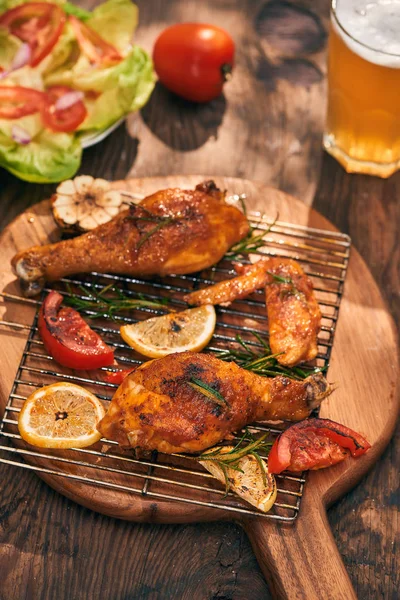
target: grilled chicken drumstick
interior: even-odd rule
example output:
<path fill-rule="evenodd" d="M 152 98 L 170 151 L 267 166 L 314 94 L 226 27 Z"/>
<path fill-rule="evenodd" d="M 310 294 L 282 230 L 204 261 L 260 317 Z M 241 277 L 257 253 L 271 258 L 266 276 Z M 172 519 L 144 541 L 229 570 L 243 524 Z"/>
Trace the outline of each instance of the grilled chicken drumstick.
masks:
<path fill-rule="evenodd" d="M 273 354 L 278 354 L 277 361 L 283 365 L 292 366 L 300 362 L 314 359 L 318 353 L 317 338 L 321 322 L 321 312 L 313 291 L 313 284 L 296 261 L 277 257 L 262 259 L 252 265 L 248 265 L 240 269 L 242 274 L 229 280 L 222 281 L 212 286 L 188 294 L 183 298 L 191 305 L 216 304 L 228 304 L 234 300 L 243 298 L 265 286 L 266 294 L 266 302 L 269 325 L 269 344 Z"/>
<path fill-rule="evenodd" d="M 106 415 L 100 422 L 98 428 L 103 436 L 127 447 L 138 447 L 148 450 L 155 449 L 166 453 L 181 452 L 196 453 L 232 437 L 232 433 L 257 420 L 284 420 L 297 421 L 305 418 L 330 392 L 329 384 L 321 374 L 311 376 L 301 382 L 283 377 L 265 378 L 245 370 L 230 362 L 225 362 L 209 354 L 191 353 L 178 353 L 145 363 L 126 377 L 114 396 Z"/>
<path fill-rule="evenodd" d="M 204 269 L 218 262 L 231 246 L 246 236 L 249 230 L 247 219 L 240 210 L 225 203 L 223 193 L 219 191 L 213 182 L 209 181 L 199 185 L 193 190 L 169 189 L 159 191 L 121 213 L 110 221 L 79 237 L 44 246 L 37 246 L 19 253 L 11 260 L 14 271 L 25 285 L 27 295 L 38 293 L 46 280 L 53 281 L 71 274 L 93 272 L 109 272 L 137 276 L 184 274 Z"/>

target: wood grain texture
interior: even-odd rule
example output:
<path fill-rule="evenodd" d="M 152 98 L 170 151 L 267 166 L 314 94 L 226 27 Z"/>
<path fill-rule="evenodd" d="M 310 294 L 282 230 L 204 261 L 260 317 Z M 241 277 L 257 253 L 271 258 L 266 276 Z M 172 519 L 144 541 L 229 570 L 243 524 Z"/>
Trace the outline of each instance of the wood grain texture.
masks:
<path fill-rule="evenodd" d="M 366 176 L 349 175 L 330 157 L 323 154 L 320 146 L 325 100 L 325 82 L 317 78 L 325 73 L 325 45 L 308 55 L 311 41 L 318 38 L 318 18 L 326 32 L 330 0 L 277 2 L 273 12 L 275 20 L 287 10 L 292 14 L 303 7 L 319 18 L 306 17 L 306 36 L 297 30 L 290 40 L 304 39 L 294 55 L 292 46 L 282 69 L 310 82 L 305 87 L 277 77 L 273 52 L 256 28 L 263 7 L 273 2 L 217 0 L 210 4 L 204 0 L 139 0 L 140 22 L 138 40 L 150 48 L 157 33 L 167 24 L 187 18 L 217 23 L 230 30 L 238 46 L 238 67 L 224 98 L 202 107 L 186 104 L 158 88 L 147 112 L 129 121 L 130 135 L 123 125 L 101 145 L 85 151 L 81 172 L 118 180 L 129 173 L 139 176 L 174 173 L 216 173 L 254 178 L 279 187 L 310 203 L 317 187 L 314 206 L 343 231 L 350 233 L 354 243 L 369 266 L 398 323 L 400 312 L 400 245 L 398 233 L 400 222 L 400 173 L 385 181 Z M 0 541 L 1 599 L 27 598 L 60 599 L 99 597 L 110 599 L 187 598 L 248 600 L 250 589 L 252 600 L 271 597 L 243 530 L 229 523 L 180 526 L 137 525 L 102 517 L 59 496 L 35 476 L 1 465 Z M 400 558 L 396 549 L 400 542 L 398 480 L 400 460 L 400 429 L 376 466 L 357 487 L 329 510 L 329 521 L 358 596 L 366 600 L 397 599 L 400 585 Z M 4 225 L 29 206 L 49 196 L 54 187 L 25 184 L 2 170 L 0 174 L 0 221 Z M 287 26 L 293 33 L 293 19 Z M 84 1 L 84 7 L 96 4 Z"/>
<path fill-rule="evenodd" d="M 303 597 L 307 599 L 320 598 L 329 591 L 332 598 L 343 599 L 356 597 L 327 523 L 325 507 L 354 485 L 379 456 L 391 437 L 398 410 L 397 393 L 397 365 L 389 362 L 396 353 L 396 341 L 391 320 L 380 297 L 380 293 L 357 252 L 352 251 L 331 361 L 329 376 L 341 385 L 334 395 L 326 400 L 321 409 L 321 416 L 333 419 L 362 432 L 373 445 L 369 453 L 357 461 L 349 460 L 334 468 L 310 474 L 299 518 L 293 526 L 288 528 L 255 519 L 243 521 L 264 573 L 271 583 L 275 597 L 293 599 Z M 79 503 L 107 515 L 140 522 L 178 523 L 229 518 L 221 511 L 161 501 L 91 486 L 70 480 L 41 474 L 42 478 L 56 490 Z M 49 201 L 40 203 L 21 215 L 6 228 L 0 240 L 4 262 L 0 271 L 0 288 L 18 295 L 18 285 L 11 271 L 10 260 L 15 253 L 28 246 L 56 239 L 58 234 L 51 215 Z M 248 209 L 261 210 L 268 201 L 268 215 L 279 213 L 281 220 L 326 229 L 333 228 L 323 217 L 300 202 L 273 188 L 239 179 L 216 178 L 217 185 L 231 193 L 246 193 Z M 5 406 L 12 379 L 22 352 L 26 336 L 12 336 L 8 333 L 2 336 L 0 360 L 7 367 L 0 385 L 1 405 Z M 192 188 L 200 181 L 200 177 L 171 176 L 114 182 L 117 189 L 125 188 L 145 195 L 166 187 Z M 32 319 L 32 310 L 6 304 L 6 319 L 28 322 Z M 59 466 L 67 473 L 86 474 L 85 469 L 63 463 Z M 365 331 L 366 318 L 375 318 L 375 331 Z M 129 478 L 115 475 L 112 479 L 117 483 L 129 486 Z M 376 355 L 381 357 L 383 363 L 377 366 Z M 306 582 L 302 577 L 304 570 L 309 572 Z M 354 348 L 349 353 L 350 341 Z"/>

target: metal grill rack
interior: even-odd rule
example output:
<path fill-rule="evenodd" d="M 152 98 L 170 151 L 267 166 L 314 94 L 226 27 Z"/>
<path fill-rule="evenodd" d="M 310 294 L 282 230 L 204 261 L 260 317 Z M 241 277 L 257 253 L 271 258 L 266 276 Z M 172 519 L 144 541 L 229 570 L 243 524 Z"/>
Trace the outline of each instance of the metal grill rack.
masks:
<path fill-rule="evenodd" d="M 20 439 L 17 427 L 18 414 L 25 399 L 35 388 L 61 380 L 72 381 L 88 388 L 107 404 L 117 386 L 106 382 L 101 371 L 82 373 L 62 368 L 46 353 L 37 331 L 37 309 L 42 302 L 3 292 L 0 297 L 6 304 L 8 314 L 18 314 L 18 319 L 0 321 L 5 335 L 10 335 L 10 330 L 26 332 L 28 337 L 0 427 L 0 462 L 42 473 L 50 474 L 154 499 L 164 499 L 221 509 L 232 514 L 242 513 L 279 521 L 293 522 L 298 514 L 305 481 L 305 476 L 285 474 L 277 477 L 278 489 L 277 501 L 269 513 L 263 514 L 231 493 L 226 495 L 223 487 L 192 458 L 176 455 L 166 455 L 154 452 L 146 459 L 136 458 L 132 452 L 123 451 L 113 442 L 104 440 L 89 448 L 64 451 L 44 450 L 28 445 Z M 329 363 L 350 252 L 350 239 L 346 235 L 278 221 L 271 226 L 272 220 L 258 213 L 250 213 L 249 219 L 257 233 L 265 232 L 265 245 L 256 254 L 263 256 L 280 256 L 298 260 L 312 280 L 322 312 L 322 326 L 319 336 L 319 354 L 313 365 L 326 367 Z M 70 289 L 83 297 L 80 284 L 98 290 L 111 282 L 133 297 L 140 293 L 151 299 L 169 298 L 172 308 L 181 309 L 187 307 L 181 297 L 187 292 L 232 276 L 232 262 L 223 259 L 217 266 L 201 273 L 145 281 L 138 278 L 93 273 L 89 276 L 66 278 L 52 288 L 67 296 Z M 267 339 L 268 333 L 264 294 L 260 291 L 241 301 L 236 301 L 228 307 L 217 307 L 217 327 L 206 352 L 236 345 L 235 338 L 239 333 L 250 346 L 259 347 L 259 343 L 251 333 L 256 332 Z M 163 312 L 151 309 L 138 309 L 126 314 L 117 314 L 114 321 L 96 320 L 90 323 L 115 350 L 115 356 L 121 367 L 141 363 L 141 358 L 122 342 L 118 330 L 120 323 L 135 322 Z M 267 424 L 255 424 L 251 429 L 253 433 L 270 432 L 272 439 L 282 430 Z M 18 321 L 23 314 L 25 322 Z"/>

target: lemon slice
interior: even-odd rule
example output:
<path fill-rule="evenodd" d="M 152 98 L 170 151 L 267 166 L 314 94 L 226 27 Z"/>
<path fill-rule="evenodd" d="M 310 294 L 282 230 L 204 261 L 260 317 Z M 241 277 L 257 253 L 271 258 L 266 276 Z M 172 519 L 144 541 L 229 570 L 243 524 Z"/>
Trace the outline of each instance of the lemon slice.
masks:
<path fill-rule="evenodd" d="M 123 340 L 141 354 L 151 358 L 160 358 L 172 353 L 188 351 L 200 351 L 207 345 L 213 335 L 216 323 L 216 314 L 213 305 L 205 305 L 200 307 L 188 309 L 184 311 L 153 318 L 133 324 L 122 326 L 120 332 Z"/>
<path fill-rule="evenodd" d="M 27 442 L 33 445 L 45 448 L 80 448 L 88 446 L 100 440 L 101 436 L 96 427 L 98 423 L 105 415 L 105 410 L 101 402 L 91 393 L 80 386 L 65 382 L 61 382 L 40 388 L 28 397 L 20 413 L 18 421 L 18 427 L 21 437 Z"/>

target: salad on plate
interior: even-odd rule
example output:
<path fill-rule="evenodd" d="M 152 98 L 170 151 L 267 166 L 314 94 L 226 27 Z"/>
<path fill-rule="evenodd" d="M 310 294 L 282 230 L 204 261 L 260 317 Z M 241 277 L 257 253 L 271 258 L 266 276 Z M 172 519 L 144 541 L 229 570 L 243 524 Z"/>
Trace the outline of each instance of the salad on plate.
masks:
<path fill-rule="evenodd" d="M 90 12 L 62 0 L 27 2 L 16 0 L 0 0 L 0 165 L 22 179 L 37 183 L 57 182 L 72 177 L 80 166 L 82 150 L 86 140 L 107 130 L 131 112 L 140 109 L 147 101 L 153 89 L 155 79 L 151 59 L 145 51 L 131 42 L 138 18 L 138 8 L 129 0 L 108 0 Z"/>

